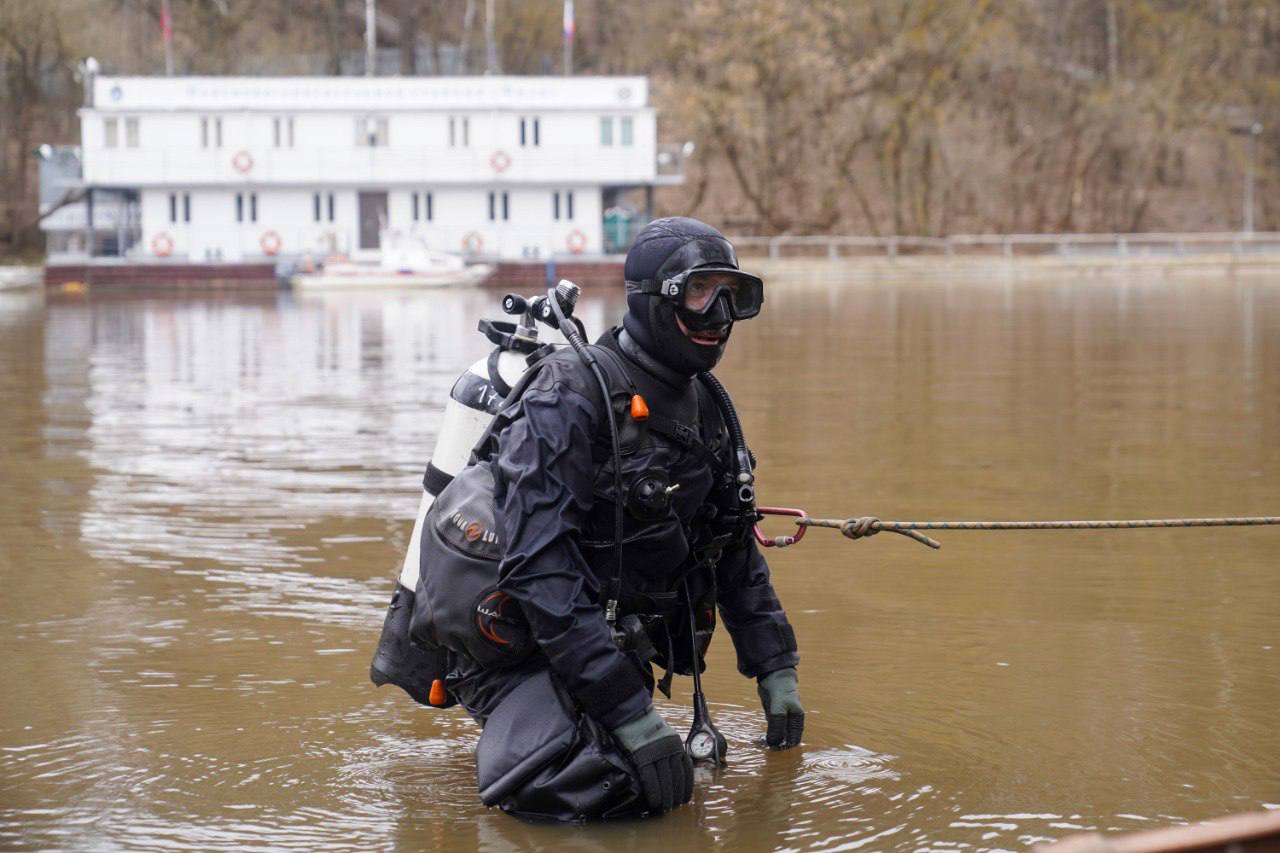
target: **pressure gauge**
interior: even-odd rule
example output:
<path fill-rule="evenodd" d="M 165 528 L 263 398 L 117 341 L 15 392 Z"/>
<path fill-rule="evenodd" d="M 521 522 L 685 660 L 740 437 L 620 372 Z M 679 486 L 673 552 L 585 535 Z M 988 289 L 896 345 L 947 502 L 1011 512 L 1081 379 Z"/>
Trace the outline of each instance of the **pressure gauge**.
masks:
<path fill-rule="evenodd" d="M 686 748 L 691 758 L 696 761 L 715 760 L 717 749 L 716 739 L 713 733 L 704 728 L 691 734 L 687 743 Z"/>

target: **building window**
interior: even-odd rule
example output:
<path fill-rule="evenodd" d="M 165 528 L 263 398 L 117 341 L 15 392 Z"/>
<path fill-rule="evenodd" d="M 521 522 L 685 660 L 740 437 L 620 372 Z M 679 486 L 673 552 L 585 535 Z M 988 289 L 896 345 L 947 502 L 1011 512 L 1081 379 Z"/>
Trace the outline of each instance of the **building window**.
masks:
<path fill-rule="evenodd" d="M 335 205 L 333 193 L 328 193 L 326 201 L 325 194 L 317 192 L 313 194 L 313 221 L 318 222 L 325 221 L 325 212 L 327 209 L 327 220 L 333 223 L 335 216 Z"/>
<path fill-rule="evenodd" d="M 488 212 L 490 221 L 497 221 L 497 203 L 499 200 L 498 194 L 494 192 L 489 192 L 488 197 Z M 501 219 L 505 221 L 509 220 L 510 207 L 509 202 L 509 193 L 504 191 L 500 195 L 501 207 Z"/>
<path fill-rule="evenodd" d="M 221 148 L 222 144 L 222 117 L 201 117 L 201 147 L 207 148 L 211 147 L 216 148 Z"/>
<path fill-rule="evenodd" d="M 536 116 L 532 117 L 525 117 L 523 116 L 519 118 L 519 144 L 522 146 L 530 145 L 535 147 L 540 145 L 540 118 Z"/>
<path fill-rule="evenodd" d="M 388 145 L 389 139 L 389 123 L 387 117 L 366 116 L 356 118 L 355 122 L 356 136 L 356 145 L 364 147 L 384 147 Z"/>
<path fill-rule="evenodd" d="M 465 147 L 469 146 L 469 117 L 463 116 L 449 116 L 449 147 Z"/>
<path fill-rule="evenodd" d="M 104 121 L 104 146 L 107 148 L 114 148 L 118 147 L 118 120 L 115 118 L 106 118 Z"/>
<path fill-rule="evenodd" d="M 236 193 L 236 222 L 245 222 L 245 208 L 246 194 L 248 199 L 248 222 L 257 222 L 257 200 L 256 193 Z"/>
<path fill-rule="evenodd" d="M 285 147 L 291 148 L 294 147 L 294 116 L 278 116 L 273 118 L 273 139 L 274 147 L 280 148 Z"/>
<path fill-rule="evenodd" d="M 191 197 L 189 193 L 183 193 L 183 221 L 187 223 L 191 222 Z"/>
<path fill-rule="evenodd" d="M 634 133 L 633 128 L 633 119 L 630 117 L 624 117 L 620 119 L 620 144 L 624 146 L 632 146 Z"/>
<path fill-rule="evenodd" d="M 427 192 L 424 194 L 425 198 L 425 219 L 429 222 L 433 221 L 433 192 Z"/>
<path fill-rule="evenodd" d="M 613 122 L 611 117 L 602 117 L 600 120 L 600 144 L 603 146 L 613 146 Z"/>
<path fill-rule="evenodd" d="M 125 143 L 126 147 L 133 148 L 139 147 L 139 119 L 136 117 L 129 117 L 125 119 Z"/>
<path fill-rule="evenodd" d="M 412 193 L 412 217 L 415 222 L 424 220 L 428 222 L 432 221 L 433 217 L 433 194 L 430 192 L 418 193 Z"/>
<path fill-rule="evenodd" d="M 564 219 L 569 220 L 573 220 L 574 214 L 574 200 L 572 191 L 565 191 L 563 195 L 564 197 Z M 553 219 L 557 221 L 561 219 L 562 209 L 562 195 L 560 191 L 553 192 Z"/>
<path fill-rule="evenodd" d="M 171 223 L 176 223 L 178 220 L 178 199 L 176 193 L 169 193 L 169 218 Z"/>

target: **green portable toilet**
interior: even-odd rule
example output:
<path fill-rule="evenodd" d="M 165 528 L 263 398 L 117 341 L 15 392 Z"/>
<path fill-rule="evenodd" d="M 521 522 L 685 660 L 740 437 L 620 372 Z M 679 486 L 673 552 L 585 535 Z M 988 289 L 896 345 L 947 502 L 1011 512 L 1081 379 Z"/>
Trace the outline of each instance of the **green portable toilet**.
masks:
<path fill-rule="evenodd" d="M 603 215 L 603 231 L 605 248 L 606 252 L 611 254 L 624 253 L 629 249 L 633 234 L 632 226 L 635 215 L 629 210 L 620 206 L 615 206 L 607 209 Z"/>

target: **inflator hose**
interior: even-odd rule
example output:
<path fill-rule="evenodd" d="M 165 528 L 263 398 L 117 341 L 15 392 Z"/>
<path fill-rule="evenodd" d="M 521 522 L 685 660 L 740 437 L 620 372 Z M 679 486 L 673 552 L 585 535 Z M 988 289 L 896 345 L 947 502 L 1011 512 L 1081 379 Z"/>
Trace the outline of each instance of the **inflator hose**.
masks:
<path fill-rule="evenodd" d="M 554 288 L 548 288 L 548 302 L 557 319 L 561 332 L 592 372 L 601 390 L 610 429 L 611 447 L 614 470 L 615 502 L 615 537 L 614 546 L 616 561 L 614 576 L 611 580 L 606 600 L 606 619 L 611 628 L 617 619 L 617 607 L 621 592 L 623 565 L 624 507 L 619 433 L 607 382 L 599 365 L 579 331 L 581 327 L 570 322 L 562 310 Z"/>
<path fill-rule="evenodd" d="M 738 487 L 738 499 L 740 504 L 754 509 L 755 501 L 753 468 L 751 458 L 736 410 L 727 391 L 715 376 L 709 372 L 699 373 L 699 378 L 712 393 L 725 419 L 734 449 L 737 465 L 736 483 Z"/>

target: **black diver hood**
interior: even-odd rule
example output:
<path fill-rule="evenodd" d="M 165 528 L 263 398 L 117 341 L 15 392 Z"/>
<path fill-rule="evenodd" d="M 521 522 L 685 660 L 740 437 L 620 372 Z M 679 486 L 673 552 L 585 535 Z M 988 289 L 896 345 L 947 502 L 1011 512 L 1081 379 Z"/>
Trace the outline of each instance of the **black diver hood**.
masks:
<path fill-rule="evenodd" d="M 654 294 L 641 292 L 640 285 L 646 281 L 661 282 L 684 271 L 697 268 L 738 268 L 736 255 L 731 244 L 719 231 L 695 219 L 684 217 L 671 217 L 652 221 L 639 232 L 626 258 L 624 271 L 628 310 L 622 322 L 630 336 L 653 358 L 682 375 L 690 376 L 713 369 L 724 353 L 729 335 L 715 347 L 696 344 L 682 332 L 677 323 L 677 306 L 670 300 Z M 685 326 L 700 329 L 727 326 L 731 333 L 733 322 L 725 305 L 717 304 L 703 317 L 689 318 Z"/>

